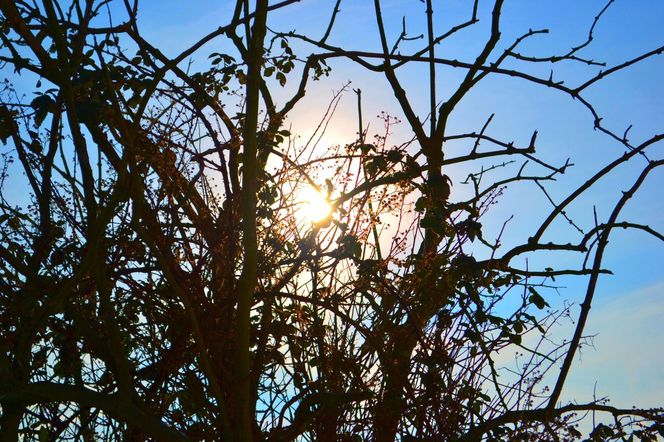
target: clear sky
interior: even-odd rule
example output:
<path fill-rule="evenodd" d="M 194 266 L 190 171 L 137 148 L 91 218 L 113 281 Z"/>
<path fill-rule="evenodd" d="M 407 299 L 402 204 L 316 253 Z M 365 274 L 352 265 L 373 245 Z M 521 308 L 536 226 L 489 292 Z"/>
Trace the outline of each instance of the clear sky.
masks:
<path fill-rule="evenodd" d="M 639 232 L 615 231 L 606 256 L 606 264 L 616 275 L 601 277 L 586 333 L 596 335 L 594 348 L 585 348 L 573 367 L 565 397 L 582 401 L 592 399 L 595 380 L 598 396 L 610 395 L 615 405 L 661 406 L 664 394 L 664 354 L 661 343 L 664 339 L 664 252 L 661 244 Z M 559 201 L 591 173 L 621 154 L 624 148 L 594 130 L 592 117 L 582 106 L 560 93 L 514 79 L 497 77 L 481 83 L 462 103 L 451 120 L 449 133 L 478 131 L 488 116 L 496 112 L 490 131 L 491 135 L 526 145 L 534 129 L 539 130 L 539 157 L 558 165 L 570 156 L 575 166 L 551 188 L 553 197 Z M 646 61 L 591 88 L 585 96 L 594 102 L 607 127 L 621 133 L 631 124 L 630 140 L 636 144 L 664 130 L 664 55 Z M 557 0 L 553 1 L 507 0 L 502 17 L 503 29 L 501 48 L 529 29 L 548 28 L 552 31 L 523 45 L 523 54 L 548 55 L 565 51 L 584 40 L 595 15 L 603 8 L 605 1 Z M 655 0 L 618 0 L 611 6 L 595 29 L 594 42 L 580 54 L 613 65 L 664 44 L 664 1 Z M 212 0 L 142 0 L 138 20 L 147 40 L 173 56 L 218 26 L 227 23 L 231 13 L 231 2 Z M 295 133 L 307 134 L 331 97 L 347 80 L 362 90 L 368 123 L 378 127 L 378 120 L 370 118 L 382 111 L 401 116 L 385 78 L 346 62 L 333 63 L 331 76 L 311 85 L 309 94 L 289 117 Z M 503 197 L 500 204 L 483 220 L 487 238 L 492 238 L 505 220 L 515 214 L 504 239 L 506 245 L 526 240 L 550 205 L 534 186 L 517 186 Z M 370 0 L 344 0 L 329 42 L 349 49 L 378 50 L 379 43 Z M 305 0 L 271 16 L 268 25 L 279 31 L 296 30 L 320 39 L 335 1 Z M 584 227 L 592 226 L 593 203 L 602 219 L 644 164 L 636 162 L 612 175 L 603 185 L 570 210 Z M 655 172 L 621 217 L 664 231 L 664 175 Z M 486 36 L 487 10 L 492 2 L 480 0 L 480 24 L 436 48 L 439 56 L 472 61 Z M 406 16 L 409 31 L 414 35 L 422 33 L 425 4 L 417 0 L 385 0 L 383 6 L 391 42 L 400 33 L 402 16 Z M 428 85 L 425 65 L 406 68 L 400 77 L 422 120 L 428 113 Z M 330 143 L 346 143 L 355 139 L 355 96 L 350 92 L 341 102 L 330 131 Z M 469 0 L 434 1 L 435 27 L 439 32 L 469 17 Z M 565 300 L 580 302 L 584 292 L 584 279 L 561 278 L 559 295 L 551 290 L 548 300 L 555 308 Z M 554 79 L 567 79 L 572 86 L 593 75 L 601 68 L 567 63 L 554 66 Z M 464 71 L 440 68 L 439 73 L 439 101 L 446 98 Z M 194 67 L 205 67 L 209 53 L 230 50 L 230 44 L 220 38 L 193 55 Z M 550 255 L 531 258 L 531 262 L 556 267 L 579 259 Z M 410 135 L 405 123 L 394 133 L 394 143 L 400 142 Z M 560 224 L 552 232 L 551 238 L 570 234 L 569 227 Z M 550 65 L 524 69 L 547 78 Z M 470 171 L 456 168 L 445 171 L 459 180 Z M 651 158 L 662 158 L 662 145 L 651 149 Z M 467 191 L 458 183 L 453 189 L 452 199 Z M 404 52 L 422 46 L 421 39 L 404 48 Z M 295 45 L 304 57 L 314 49 Z M 561 327 L 560 336 L 572 329 Z"/>
<path fill-rule="evenodd" d="M 565 397 L 580 400 L 591 400 L 596 380 L 598 396 L 611 395 L 614 405 L 661 405 L 664 394 L 664 352 L 660 351 L 664 332 L 664 296 L 663 249 L 657 241 L 638 232 L 617 232 L 613 235 L 605 263 L 616 275 L 601 277 L 586 333 L 596 335 L 594 348 L 584 348 L 573 368 Z M 550 190 L 557 201 L 594 171 L 623 152 L 622 147 L 594 130 L 592 117 L 582 106 L 559 93 L 509 78 L 495 78 L 482 82 L 459 107 L 451 122 L 450 133 L 477 131 L 491 113 L 496 112 L 490 133 L 525 145 L 536 128 L 539 132 L 539 156 L 558 165 L 570 156 L 575 166 Z M 593 100 L 607 127 L 620 133 L 632 123 L 630 138 L 636 144 L 664 129 L 664 57 L 653 58 L 590 89 L 585 96 Z M 584 40 L 595 15 L 604 7 L 604 1 L 557 1 L 507 0 L 502 17 L 502 48 L 529 29 L 550 28 L 550 34 L 534 38 L 521 47 L 524 54 L 540 56 L 563 52 Z M 619 0 L 611 6 L 595 29 L 593 43 L 580 54 L 613 66 L 664 43 L 664 2 L 653 0 Z M 145 36 L 172 56 L 217 26 L 226 23 L 230 14 L 230 3 L 202 0 L 143 1 L 139 15 Z M 310 95 L 296 108 L 290 120 L 296 133 L 306 134 L 322 113 L 321 108 L 347 79 L 363 90 L 365 114 L 370 117 L 383 110 L 400 117 L 399 110 L 384 78 L 346 62 L 332 63 L 332 76 L 310 87 Z M 529 186 L 518 186 L 509 192 L 484 221 L 489 239 L 510 215 L 517 215 L 506 233 L 505 243 L 523 241 L 549 206 L 541 193 Z M 370 1 L 350 0 L 341 2 L 341 11 L 329 42 L 349 49 L 376 50 L 380 47 Z M 334 2 L 318 0 L 305 0 L 270 17 L 269 26 L 281 31 L 293 30 L 320 38 Z M 585 228 L 592 226 L 593 203 L 602 219 L 643 164 L 638 163 L 621 169 L 570 211 Z M 662 172 L 652 175 L 637 197 L 630 202 L 622 217 L 664 230 L 663 179 Z M 492 2 L 480 1 L 480 24 L 436 48 L 439 56 L 471 61 L 484 41 L 488 22 L 486 14 Z M 423 32 L 425 3 L 415 0 L 387 0 L 382 3 L 391 42 L 398 37 L 404 15 L 411 35 Z M 422 120 L 428 113 L 428 86 L 425 65 L 404 69 L 400 77 Z M 351 92 L 342 100 L 330 132 L 330 143 L 352 142 L 355 131 L 355 96 Z M 469 0 L 434 1 L 435 27 L 439 32 L 469 17 Z M 595 74 L 600 68 L 571 63 L 554 65 L 554 79 L 567 79 L 571 86 Z M 581 302 L 585 280 L 559 279 L 567 288 L 548 294 L 552 306 L 560 306 L 563 300 Z M 464 71 L 440 68 L 439 74 L 439 100 L 445 99 Z M 209 45 L 194 57 L 195 64 L 204 63 L 208 54 L 231 47 L 221 39 Z M 530 258 L 554 266 L 578 261 L 577 257 L 548 255 Z M 523 68 L 541 76 L 548 76 L 550 64 Z M 562 223 L 553 230 L 551 238 L 571 233 Z M 410 135 L 405 124 L 395 132 L 395 142 Z M 652 158 L 662 158 L 662 146 L 652 149 Z M 469 170 L 447 170 L 460 179 Z M 423 44 L 421 40 L 404 47 L 404 53 Z M 295 45 L 305 56 L 314 49 Z M 459 184 L 453 190 L 453 197 L 464 193 Z M 572 330 L 562 327 L 561 335 Z"/>

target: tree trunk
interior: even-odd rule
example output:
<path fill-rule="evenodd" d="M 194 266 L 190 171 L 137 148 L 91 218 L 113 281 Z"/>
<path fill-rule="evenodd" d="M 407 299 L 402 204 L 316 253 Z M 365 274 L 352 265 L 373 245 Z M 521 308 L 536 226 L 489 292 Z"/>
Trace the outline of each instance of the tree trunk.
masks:
<path fill-rule="evenodd" d="M 257 188 L 257 139 L 259 104 L 259 89 L 262 80 L 261 76 L 263 45 L 266 30 L 267 0 L 257 0 L 256 13 L 250 35 L 246 62 L 248 67 L 246 94 L 246 112 L 243 133 L 244 142 L 243 159 L 242 205 L 243 231 L 242 243 L 245 255 L 242 272 L 239 283 L 239 295 L 237 315 L 236 348 L 234 378 L 237 386 L 234 395 L 233 438 L 240 442 L 252 442 L 251 388 L 250 383 L 250 337 L 251 333 L 250 312 L 254 290 L 256 285 L 257 251 L 256 222 Z"/>
<path fill-rule="evenodd" d="M 11 401 L 4 401 L 1 403 L 2 409 L 2 415 L 0 418 L 0 442 L 16 442 L 18 439 L 18 430 L 23 414 L 23 407 L 18 403 Z"/>

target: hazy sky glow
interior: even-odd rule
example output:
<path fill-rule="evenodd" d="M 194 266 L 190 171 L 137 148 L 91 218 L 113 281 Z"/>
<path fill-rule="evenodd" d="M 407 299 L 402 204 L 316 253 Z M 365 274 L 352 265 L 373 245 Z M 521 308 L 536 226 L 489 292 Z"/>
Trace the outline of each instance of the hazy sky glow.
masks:
<path fill-rule="evenodd" d="M 664 336 L 664 326 L 661 321 L 664 280 L 661 269 L 662 253 L 657 241 L 639 232 L 614 232 L 605 263 L 616 275 L 601 277 L 587 332 L 596 335 L 595 349 L 585 348 L 572 371 L 565 397 L 590 400 L 597 380 L 597 394 L 614 396 L 616 405 L 629 406 L 637 402 L 654 406 L 664 395 L 664 373 L 658 368 L 664 364 L 660 352 L 653 351 Z M 491 113 L 496 112 L 490 134 L 525 145 L 536 128 L 539 132 L 538 145 L 540 157 L 558 165 L 570 156 L 575 165 L 551 189 L 552 196 L 558 200 L 601 166 L 622 153 L 621 146 L 593 130 L 593 118 L 582 106 L 557 92 L 509 78 L 492 77 L 479 85 L 460 105 L 450 123 L 449 133 L 477 131 Z M 588 94 L 604 119 L 605 126 L 620 132 L 632 124 L 630 138 L 635 144 L 661 131 L 664 118 L 663 57 L 653 58 L 590 89 Z M 522 53 L 542 56 L 565 51 L 584 40 L 594 17 L 606 3 L 601 1 L 538 1 L 507 1 L 503 14 L 503 47 L 529 29 L 550 28 L 550 34 L 536 37 L 522 46 Z M 640 0 L 619 0 L 611 6 L 595 29 L 593 43 L 581 54 L 612 66 L 660 45 L 664 38 L 664 2 Z M 215 1 L 184 2 L 173 0 L 142 3 L 140 17 L 147 38 L 173 56 L 206 33 L 227 21 L 230 7 Z M 400 117 L 397 105 L 383 77 L 347 62 L 332 63 L 332 75 L 309 87 L 310 93 L 290 116 L 293 132 L 306 138 L 334 93 L 348 80 L 363 92 L 365 113 L 370 135 L 381 126 L 373 117 L 382 110 Z M 502 240 L 507 245 L 525 240 L 550 205 L 542 193 L 528 185 L 518 185 L 507 192 L 501 201 L 483 221 L 487 237 L 492 238 L 506 219 L 516 214 Z M 329 43 L 349 49 L 375 50 L 380 47 L 370 1 L 344 1 Z M 321 36 L 334 2 L 306 0 L 271 16 L 269 26 L 280 31 L 292 30 L 315 37 Z M 601 186 L 568 211 L 585 227 L 593 226 L 593 203 L 601 219 L 620 195 L 615 189 L 625 189 L 643 164 L 636 162 L 617 171 Z M 661 229 L 664 225 L 661 190 L 664 186 L 662 173 L 652 175 L 638 196 L 629 203 L 623 217 Z M 438 55 L 470 61 L 486 37 L 488 3 L 480 1 L 480 24 L 437 48 Z M 399 35 L 403 15 L 414 35 L 423 25 L 425 4 L 419 1 L 384 0 L 383 9 L 392 41 Z M 322 145 L 351 142 L 356 138 L 355 95 L 349 91 L 342 100 Z M 406 67 L 399 75 L 422 120 L 428 116 L 428 85 L 425 65 Z M 456 0 L 433 2 L 438 32 L 468 18 L 470 3 Z M 579 302 L 584 295 L 584 279 L 561 278 L 559 295 L 551 290 L 548 300 L 556 308 L 565 300 Z M 554 65 L 554 77 L 577 83 L 594 75 L 600 67 L 566 63 Z M 465 71 L 439 68 L 439 100 L 444 100 Z M 529 257 L 532 262 L 555 266 L 578 261 L 578 256 L 548 254 Z M 194 66 L 205 63 L 208 52 L 224 50 L 223 43 L 211 43 L 193 58 Z M 512 66 L 546 77 L 552 67 L 548 64 L 532 67 L 512 62 Z M 405 123 L 394 130 L 393 143 L 400 143 L 411 136 Z M 459 179 L 470 171 L 451 167 L 445 172 Z M 551 238 L 570 229 L 560 222 L 550 233 Z M 313 50 L 293 42 L 294 48 L 305 56 Z M 419 39 L 403 47 L 405 52 L 423 45 Z M 458 184 L 453 190 L 453 198 L 466 192 Z M 662 146 L 653 148 L 655 158 Z"/>
<path fill-rule="evenodd" d="M 594 347 L 584 346 L 573 367 L 562 400 L 592 401 L 596 384 L 596 397 L 609 396 L 614 406 L 661 406 L 664 398 L 664 355 L 661 349 L 664 338 L 664 256 L 660 242 L 640 231 L 613 232 L 604 265 L 615 274 L 601 276 L 585 334 L 594 336 Z M 552 164 L 562 166 L 568 157 L 575 166 L 548 187 L 551 197 L 558 202 L 600 168 L 622 154 L 625 148 L 593 128 L 593 116 L 581 105 L 561 93 L 509 77 L 492 76 L 482 82 L 457 106 L 446 133 L 459 134 L 479 131 L 489 116 L 496 113 L 487 132 L 495 138 L 513 142 L 518 146 L 527 145 L 534 130 L 538 130 L 538 157 Z M 381 132 L 382 122 L 376 116 L 382 112 L 404 119 L 383 75 L 369 72 L 355 63 L 331 60 L 331 75 L 309 85 L 308 94 L 286 120 L 297 143 L 304 143 L 311 135 L 333 96 L 350 80 L 348 91 L 343 95 L 318 149 L 347 144 L 357 140 L 355 87 L 362 90 L 365 125 L 369 125 L 368 137 Z M 632 124 L 628 137 L 635 145 L 664 130 L 664 56 L 651 58 L 590 88 L 584 96 L 595 105 L 606 127 L 620 134 Z M 550 28 L 549 34 L 534 37 L 518 51 L 535 57 L 561 53 L 584 41 L 594 18 L 607 2 L 591 0 L 507 0 L 502 17 L 503 31 L 497 54 L 529 29 Z M 614 66 L 664 43 L 664 0 L 619 0 L 613 3 L 595 29 L 593 41 L 580 55 Z M 217 0 L 142 0 L 138 17 L 145 39 L 172 57 L 230 19 L 232 4 Z M 552 206 L 545 196 L 533 183 L 520 183 L 507 190 L 498 203 L 482 220 L 486 240 L 493 241 L 505 222 L 513 216 L 501 239 L 505 249 L 528 240 Z M 638 158 L 611 174 L 567 211 L 587 231 L 594 225 L 594 206 L 600 220 L 606 219 L 615 203 L 641 171 L 645 160 Z M 373 15 L 373 2 L 366 0 L 344 0 L 329 43 L 350 50 L 381 50 Z M 304 0 L 270 16 L 268 26 L 275 31 L 294 31 L 320 39 L 335 1 Z M 664 232 L 664 177 L 661 170 L 651 174 L 635 198 L 631 200 L 618 221 L 630 220 Z M 435 48 L 441 57 L 472 61 L 486 40 L 490 2 L 480 0 L 479 23 Z M 424 30 L 426 4 L 418 0 L 386 0 L 382 1 L 390 42 L 399 36 L 403 16 L 413 36 Z M 554 78 L 576 86 L 603 68 L 576 63 L 528 65 L 511 60 L 505 66 L 547 78 L 552 68 Z M 398 74 L 421 121 L 429 116 L 427 64 L 411 64 Z M 584 300 L 586 278 L 557 277 L 556 288 L 543 293 L 553 309 Z M 471 2 L 460 0 L 434 0 L 435 28 L 439 33 L 469 18 Z M 302 219 L 309 224 L 326 217 L 329 209 L 323 197 L 312 189 L 301 191 Z M 584 256 L 549 252 L 528 255 L 531 267 L 578 267 Z M 438 100 L 443 103 L 463 77 L 464 70 L 439 67 Z M 191 58 L 191 72 L 209 67 L 209 53 L 231 51 L 231 44 L 222 39 L 212 41 Z M 473 170 L 451 165 L 444 172 L 453 178 L 452 200 L 461 200 L 473 190 L 459 183 Z M 556 222 L 542 241 L 563 237 L 578 238 L 568 223 Z M 394 127 L 388 144 L 399 144 L 413 137 L 406 122 Z M 300 74 L 297 70 L 282 92 L 275 95 L 278 104 L 291 96 Z M 574 324 L 563 321 L 553 336 L 570 339 Z M 292 40 L 292 48 L 304 58 L 316 49 Z M 17 182 L 12 192 L 17 204 L 26 202 L 25 188 Z M 466 144 L 448 143 L 445 154 L 453 158 Z M 403 45 L 404 54 L 425 45 L 421 39 Z M 512 176 L 516 168 L 497 171 L 492 179 Z M 662 144 L 650 150 L 651 158 L 662 158 Z M 121 1 L 110 6 L 117 9 L 117 22 L 123 18 Z M 495 160 L 477 161 L 476 167 L 495 165 Z M 322 187 L 327 176 L 322 172 L 318 185 Z M 575 320 L 579 309 L 572 307 L 572 316 Z"/>

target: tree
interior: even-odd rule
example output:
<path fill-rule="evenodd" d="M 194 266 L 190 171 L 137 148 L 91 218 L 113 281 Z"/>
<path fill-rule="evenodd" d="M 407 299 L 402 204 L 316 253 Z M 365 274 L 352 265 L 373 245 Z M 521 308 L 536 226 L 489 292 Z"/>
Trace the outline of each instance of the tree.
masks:
<path fill-rule="evenodd" d="M 297 12 L 297 1 L 237 1 L 229 20 L 174 57 L 165 54 L 142 34 L 138 1 L 0 1 L 1 59 L 5 75 L 0 112 L 0 138 L 4 144 L 0 208 L 1 440 L 404 440 L 555 440 L 582 437 L 576 422 L 583 413 L 607 413 L 615 421 L 594 424 L 591 440 L 637 437 L 652 441 L 664 428 L 662 409 L 618 408 L 598 399 L 589 403 L 562 402 L 562 391 L 580 347 L 599 277 L 607 272 L 602 260 L 613 229 L 634 229 L 664 239 L 653 227 L 621 219 L 621 211 L 662 161 L 652 152 L 664 135 L 653 135 L 635 144 L 605 125 L 586 93 L 592 85 L 662 53 L 664 45 L 610 67 L 585 57 L 595 29 L 613 1 L 600 8 L 584 42 L 561 54 L 538 57 L 520 53 L 522 44 L 547 30 L 532 29 L 510 43 L 501 41 L 502 0 L 495 0 L 484 17 L 484 2 L 468 4 L 468 18 L 440 33 L 431 0 L 427 0 L 421 38 L 386 26 L 380 0 L 373 1 L 380 49 L 354 50 L 332 43 L 342 1 L 332 4 L 323 37 L 271 29 L 270 16 Z M 625 151 L 604 164 L 559 202 L 547 190 L 572 164 L 552 165 L 536 156 L 537 131 L 523 148 L 490 134 L 493 114 L 478 131 L 459 134 L 450 130 L 455 108 L 486 79 L 504 76 L 558 92 L 591 113 L 597 130 Z M 340 87 L 308 143 L 290 134 L 288 118 L 315 82 L 330 74 L 332 64 L 350 61 L 385 79 L 412 138 L 391 141 L 398 118 L 382 113 L 382 130 L 371 140 L 362 113 L 361 91 Z M 529 183 L 551 199 L 551 209 L 517 245 L 507 248 L 484 232 L 491 209 L 508 186 Z M 571 206 L 624 163 L 641 168 L 637 179 L 621 193 L 606 219 L 584 228 L 567 213 Z M 552 329 L 571 308 L 549 309 L 545 290 L 566 274 L 587 279 L 587 289 L 571 339 L 547 348 Z M 340 99 L 356 93 L 358 130 L 338 146 L 322 151 L 315 142 L 328 127 Z M 397 72 L 410 65 L 424 66 L 428 75 L 429 115 L 418 113 Z M 437 52 L 448 40 L 484 25 L 489 35 L 466 61 L 443 57 Z M 579 267 L 522 268 L 517 258 L 537 252 L 569 251 L 585 257 Z M 603 67 L 574 87 L 552 73 L 542 77 L 528 66 L 562 63 Z M 330 214 L 303 221 L 302 191 L 309 188 L 329 205 Z M 468 163 L 472 194 L 453 198 L 453 166 Z M 464 76 L 449 94 L 440 94 L 441 68 L 461 70 Z M 523 351 L 527 362 L 508 372 L 496 356 L 514 349 Z M 579 231 L 548 243 L 545 235 L 561 218 Z M 223 40 L 233 46 L 217 53 L 205 45 Z M 191 61 L 194 55 L 210 53 L 206 63 Z M 30 197 L 16 199 L 16 188 Z"/>

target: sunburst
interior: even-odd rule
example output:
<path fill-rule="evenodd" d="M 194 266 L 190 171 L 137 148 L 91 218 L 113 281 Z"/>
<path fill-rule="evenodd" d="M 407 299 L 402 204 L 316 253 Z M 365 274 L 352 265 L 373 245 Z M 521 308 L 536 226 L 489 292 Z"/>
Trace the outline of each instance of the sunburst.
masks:
<path fill-rule="evenodd" d="M 326 196 L 313 187 L 308 186 L 298 191 L 296 200 L 298 201 L 296 212 L 296 216 L 301 222 L 310 223 L 317 223 L 322 221 L 329 217 L 332 212 L 332 208 Z"/>

